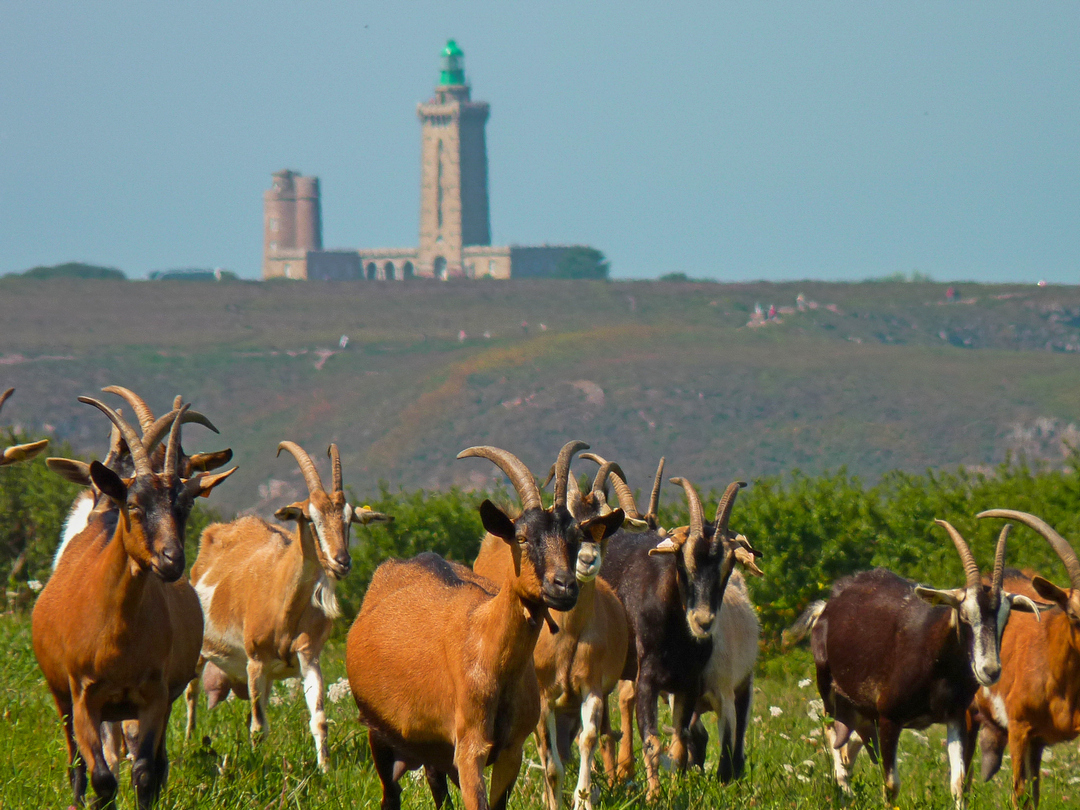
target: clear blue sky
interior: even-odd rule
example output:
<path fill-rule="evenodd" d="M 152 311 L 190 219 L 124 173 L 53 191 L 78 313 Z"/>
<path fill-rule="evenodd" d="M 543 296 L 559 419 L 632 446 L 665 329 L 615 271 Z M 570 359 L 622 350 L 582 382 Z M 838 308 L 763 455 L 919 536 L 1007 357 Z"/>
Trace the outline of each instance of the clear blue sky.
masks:
<path fill-rule="evenodd" d="M 725 279 L 856 279 L 915 269 L 941 279 L 1080 282 L 1080 4 L 1073 2 L 760 3 L 756 2 L 335 3 L 321 2 L 6 2 L 0 3 L 0 273 L 75 259 L 119 267 L 133 277 L 161 268 L 222 266 L 255 278 L 261 262 L 261 198 L 273 171 L 288 167 L 322 178 L 324 241 L 328 247 L 410 246 L 417 241 L 419 164 L 416 104 L 429 96 L 438 76 L 438 53 L 448 36 L 460 43 L 475 97 L 491 102 L 488 141 L 493 240 L 497 243 L 589 242 L 609 255 L 615 276 L 649 277 L 673 271 Z"/>

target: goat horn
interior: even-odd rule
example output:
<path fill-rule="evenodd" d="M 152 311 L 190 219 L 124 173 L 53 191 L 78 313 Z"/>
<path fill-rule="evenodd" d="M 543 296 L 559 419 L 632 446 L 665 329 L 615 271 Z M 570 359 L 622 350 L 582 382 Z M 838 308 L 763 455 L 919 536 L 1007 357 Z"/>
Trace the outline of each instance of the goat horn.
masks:
<path fill-rule="evenodd" d="M 6 401 L 11 397 L 15 390 L 15 388 L 9 388 L 3 392 L 0 396 L 0 410 Z"/>
<path fill-rule="evenodd" d="M 175 409 L 169 413 L 157 419 L 151 427 L 144 434 L 144 439 L 148 452 L 152 452 L 157 445 L 171 428 L 172 423 L 176 413 Z M 182 424 L 189 424 L 193 423 L 202 425 L 216 433 L 220 433 L 210 420 L 198 411 L 187 410 L 184 414 Z"/>
<path fill-rule="evenodd" d="M 1000 533 L 995 553 L 994 565 L 992 574 L 991 583 L 992 590 L 1000 592 L 1003 581 L 1007 538 L 1012 528 L 1012 524 L 1005 524 Z"/>
<path fill-rule="evenodd" d="M 120 459 L 123 451 L 123 444 L 121 435 L 116 425 L 112 425 L 110 431 L 109 449 L 107 454 L 101 463 L 108 468 L 113 469 L 113 465 Z"/>
<path fill-rule="evenodd" d="M 115 394 L 124 399 L 132 408 L 138 420 L 144 436 L 156 420 L 152 411 L 141 397 L 125 387 L 111 385 L 101 389 L 102 392 Z"/>
<path fill-rule="evenodd" d="M 574 454 L 581 450 L 589 449 L 589 445 L 583 441 L 573 440 L 565 444 L 561 449 L 557 458 L 555 480 L 554 509 L 566 508 L 567 500 L 568 479 L 570 474 L 570 463 Z"/>
<path fill-rule="evenodd" d="M 552 464 L 550 468 L 547 476 L 543 483 L 539 486 L 541 490 L 545 489 L 555 476 L 556 466 L 555 464 Z"/>
<path fill-rule="evenodd" d="M 328 449 L 328 455 L 331 460 L 332 466 L 332 483 L 334 492 L 338 492 L 343 490 L 343 486 L 342 469 L 339 452 L 336 444 L 331 443 Z"/>
<path fill-rule="evenodd" d="M 614 489 L 620 506 L 629 518 L 640 520 L 642 516 L 638 510 L 634 497 L 627 484 L 625 474 L 622 470 L 620 465 L 612 463 L 608 478 Z M 594 462 L 601 466 L 607 462 L 601 457 L 593 453 L 582 453 L 580 457 Z M 599 479 L 599 471 L 596 478 Z"/>
<path fill-rule="evenodd" d="M 657 514 L 663 475 L 665 464 L 665 458 L 661 456 L 657 469 L 651 494 L 648 511 L 645 517 L 657 518 Z"/>
<path fill-rule="evenodd" d="M 676 477 L 670 479 L 671 484 L 683 487 L 690 509 L 690 538 L 700 538 L 704 536 L 704 513 L 698 494 L 689 480 L 682 478 Z"/>
<path fill-rule="evenodd" d="M 934 522 L 946 530 L 955 546 L 961 558 L 965 572 L 967 588 L 978 587 L 982 581 L 978 566 L 968 545 L 957 529 L 945 520 L 938 519 Z"/>
<path fill-rule="evenodd" d="M 1075 552 L 1069 543 L 1043 520 L 1031 514 L 1008 509 L 992 509 L 977 514 L 977 518 L 983 518 L 994 517 L 1015 520 L 1028 526 L 1044 537 L 1050 544 L 1065 566 L 1070 580 L 1071 587 L 1075 590 L 1080 590 L 1080 563 Z"/>
<path fill-rule="evenodd" d="M 318 492 L 326 492 L 314 464 L 306 452 L 296 443 L 289 441 L 283 441 L 279 443 L 277 454 L 279 456 L 281 451 L 285 450 L 292 454 L 299 465 L 310 494 Z"/>
<path fill-rule="evenodd" d="M 540 491 L 532 474 L 521 460 L 508 451 L 491 446 L 473 446 L 462 451 L 457 455 L 458 459 L 473 457 L 485 458 L 491 461 L 507 475 L 515 489 L 521 501 L 523 512 L 533 508 L 542 508 Z"/>
<path fill-rule="evenodd" d="M 134 463 L 136 476 L 152 475 L 153 473 L 147 452 L 142 442 L 132 427 L 109 406 L 91 397 L 81 396 L 77 400 L 83 403 L 92 405 L 103 412 L 119 430 L 124 440 L 127 444 Z"/>
<path fill-rule="evenodd" d="M 189 406 L 184 404 L 175 414 L 170 431 L 163 468 L 163 472 L 168 480 L 176 480 L 179 470 L 181 426 L 183 417 Z"/>
<path fill-rule="evenodd" d="M 729 484 L 717 507 L 716 515 L 714 523 L 717 531 L 726 530 L 738 491 L 747 486 L 746 482 L 741 481 L 737 481 Z"/>

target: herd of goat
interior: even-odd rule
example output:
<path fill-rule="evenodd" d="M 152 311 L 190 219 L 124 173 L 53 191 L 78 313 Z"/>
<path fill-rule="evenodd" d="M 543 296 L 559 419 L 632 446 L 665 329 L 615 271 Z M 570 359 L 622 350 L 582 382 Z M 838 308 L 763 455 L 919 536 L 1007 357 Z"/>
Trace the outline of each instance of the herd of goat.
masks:
<path fill-rule="evenodd" d="M 688 500 L 689 525 L 664 529 L 657 514 L 665 460 L 660 460 L 646 512 L 640 512 L 620 466 L 573 440 L 562 447 L 543 487 L 514 454 L 488 445 L 465 449 L 458 458 L 486 458 L 506 474 L 521 501 L 515 516 L 485 499 L 478 510 L 486 533 L 472 569 L 432 553 L 385 561 L 375 572 L 344 648 L 347 677 L 383 788 L 382 808 L 400 808 L 401 776 L 422 767 L 437 809 L 454 781 L 466 808 L 504 808 L 519 773 L 526 739 L 535 732 L 549 810 L 562 804 L 564 769 L 575 736 L 581 760 L 572 798 L 575 810 L 593 807 L 592 773 L 597 746 L 608 780 L 627 780 L 634 774 L 633 719 L 636 712 L 650 802 L 660 796 L 662 751 L 657 702 L 670 699 L 674 734 L 666 753 L 675 770 L 704 765 L 708 735 L 701 716 L 716 714 L 722 782 L 741 777 L 760 628 L 741 571 L 760 576 L 757 549 L 728 526 L 742 481 L 728 485 L 710 522 L 695 488 L 686 478 L 671 478 Z M 177 397 L 170 412 L 158 418 L 136 393 L 110 385 L 136 416 L 138 430 L 104 401 L 83 397 L 113 424 L 104 461 L 48 458 L 49 469 L 83 487 L 71 508 L 50 575 L 31 616 L 34 652 L 63 722 L 75 801 L 83 804 L 88 778 L 101 807 L 116 798 L 118 763 L 127 755 L 139 807 L 151 806 L 167 779 L 166 729 L 173 701 L 186 692 L 188 737 L 194 732 L 200 681 L 212 706 L 232 693 L 251 703 L 250 732 L 254 742 L 267 732 L 267 701 L 273 680 L 301 678 L 319 769 L 330 766 L 320 654 L 340 613 L 334 585 L 350 571 L 349 528 L 392 521 L 390 516 L 347 503 L 337 447 L 330 444 L 331 486 L 327 489 L 308 453 L 290 440 L 279 444 L 300 465 L 308 497 L 280 508 L 274 516 L 294 530 L 250 516 L 206 528 L 188 579 L 184 549 L 185 522 L 194 502 L 231 476 L 231 451 L 187 455 L 180 442 L 183 424 L 214 425 Z M 862 746 L 882 765 L 886 798 L 895 799 L 897 742 L 902 729 L 945 723 L 952 795 L 961 805 L 977 738 L 982 749 L 982 778 L 999 770 L 1006 745 L 1011 749 L 1015 801 L 1037 805 L 1042 749 L 1080 735 L 1080 562 L 1068 542 L 1037 516 L 994 508 L 977 516 L 1025 523 L 1048 541 L 1066 566 L 1069 588 L 1004 566 L 1009 524 L 1002 529 L 990 575 L 984 576 L 959 531 L 939 519 L 963 562 L 964 587 L 939 590 L 916 585 L 882 568 L 837 580 L 828 600 L 812 603 L 787 635 L 794 640 L 810 635 L 819 691 L 832 723 L 825 729 L 837 781 L 843 790 Z M 599 466 L 590 489 L 581 492 L 570 464 L 576 454 Z M 5 448 L 0 467 L 33 458 L 47 441 Z M 611 729 L 608 701 L 617 692 L 621 730 Z M 553 480 L 554 502 L 545 509 L 540 491 Z"/>

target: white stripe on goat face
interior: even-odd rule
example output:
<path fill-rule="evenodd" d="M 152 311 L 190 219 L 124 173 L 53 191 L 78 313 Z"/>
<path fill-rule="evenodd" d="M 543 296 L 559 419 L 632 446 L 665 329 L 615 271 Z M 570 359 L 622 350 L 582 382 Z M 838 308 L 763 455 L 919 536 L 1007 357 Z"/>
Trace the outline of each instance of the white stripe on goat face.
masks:
<path fill-rule="evenodd" d="M 345 503 L 342 514 L 343 532 L 343 541 L 346 549 L 350 548 L 350 537 L 351 525 L 354 513 L 353 508 L 349 503 Z"/>
<path fill-rule="evenodd" d="M 323 558 L 328 562 L 334 559 L 327 546 L 325 538 L 325 524 L 323 515 L 314 504 L 309 502 L 308 509 L 308 515 L 316 535 L 318 545 L 321 549 Z"/>
<path fill-rule="evenodd" d="M 1001 669 L 999 649 L 999 637 L 997 628 L 992 629 L 986 626 L 980 604 L 981 586 L 966 588 L 964 597 L 959 607 L 960 619 L 971 627 L 973 635 L 972 666 L 976 678 L 980 685 L 989 686 L 996 682 L 1000 674 Z M 995 611 L 994 618 L 998 615 Z"/>

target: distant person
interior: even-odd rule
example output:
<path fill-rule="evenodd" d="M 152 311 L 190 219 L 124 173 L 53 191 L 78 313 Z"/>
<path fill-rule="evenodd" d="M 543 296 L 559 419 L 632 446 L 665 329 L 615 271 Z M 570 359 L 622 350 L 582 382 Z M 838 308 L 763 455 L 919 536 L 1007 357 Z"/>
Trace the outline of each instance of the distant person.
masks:
<path fill-rule="evenodd" d="M 768 319 L 773 320 L 776 318 L 777 312 L 775 305 L 770 305 L 768 312 Z"/>
<path fill-rule="evenodd" d="M 959 298 L 959 294 L 954 286 L 949 286 L 946 291 L 945 297 L 948 302 L 956 302 Z"/>

